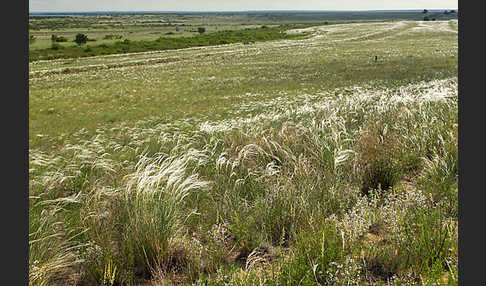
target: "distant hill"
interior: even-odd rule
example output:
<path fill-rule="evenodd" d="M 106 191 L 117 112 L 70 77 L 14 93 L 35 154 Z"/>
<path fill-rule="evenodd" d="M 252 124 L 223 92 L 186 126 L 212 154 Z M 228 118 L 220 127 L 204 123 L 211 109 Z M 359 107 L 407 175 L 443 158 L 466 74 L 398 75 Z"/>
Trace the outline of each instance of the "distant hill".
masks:
<path fill-rule="evenodd" d="M 342 14 L 355 14 L 353 15 L 362 14 L 399 14 L 422 13 L 424 10 L 249 10 L 247 11 L 100 11 L 84 12 L 62 11 L 29 12 L 29 16 L 61 16 L 84 15 L 129 15 L 152 14 L 150 15 L 159 14 Z M 428 13 L 441 13 L 446 10 L 448 11 L 453 10 L 457 12 L 459 9 L 428 9 Z"/>

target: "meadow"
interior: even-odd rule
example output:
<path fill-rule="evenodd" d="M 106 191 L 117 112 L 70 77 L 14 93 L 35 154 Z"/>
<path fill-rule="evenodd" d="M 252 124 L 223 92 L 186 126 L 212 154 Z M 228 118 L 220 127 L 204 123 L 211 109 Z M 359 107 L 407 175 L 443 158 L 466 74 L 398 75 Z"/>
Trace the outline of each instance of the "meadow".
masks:
<path fill-rule="evenodd" d="M 457 20 L 439 21 L 370 21 L 313 25 L 285 30 L 292 38 L 179 49 L 33 61 L 29 63 L 29 280 L 31 285 L 458 285 L 458 167 Z"/>

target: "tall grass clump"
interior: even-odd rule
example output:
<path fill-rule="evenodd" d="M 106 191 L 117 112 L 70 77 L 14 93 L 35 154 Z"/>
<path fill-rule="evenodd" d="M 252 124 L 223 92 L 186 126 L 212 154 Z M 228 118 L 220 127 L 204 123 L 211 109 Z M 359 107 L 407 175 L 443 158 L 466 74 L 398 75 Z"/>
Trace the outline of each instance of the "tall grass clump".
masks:
<path fill-rule="evenodd" d="M 457 129 L 444 139 L 442 151 L 434 154 L 431 158 L 425 158 L 425 164 L 426 168 L 418 180 L 419 187 L 432 197 L 434 203 L 445 211 L 449 216 L 458 219 L 458 164 Z"/>
<path fill-rule="evenodd" d="M 359 161 L 357 167 L 359 170 L 359 178 L 361 185 L 361 192 L 368 195 L 370 190 L 375 189 L 387 190 L 395 185 L 402 177 L 404 172 L 401 163 L 401 159 L 400 153 L 403 147 L 394 135 L 387 135 L 384 127 L 381 131 L 379 127 L 373 129 L 362 135 L 358 144 Z"/>
<path fill-rule="evenodd" d="M 446 259 L 455 255 L 454 251 L 457 251 L 457 230 L 455 224 L 442 213 L 439 209 L 432 210 L 416 209 L 405 220 L 402 227 L 404 235 L 401 245 L 405 260 L 405 264 L 418 274 L 429 276 L 438 275 L 442 275 L 444 268 L 447 272 L 452 270 Z"/>
<path fill-rule="evenodd" d="M 154 158 L 142 156 L 138 162 L 134 172 L 126 177 L 126 189 L 122 192 L 114 190 L 103 195 L 93 202 L 92 208 L 94 212 L 104 210 L 99 214 L 91 214 L 88 220 L 93 241 L 101 248 L 100 255 L 92 257 L 93 266 L 88 279 L 100 282 L 104 276 L 104 268 L 108 263 L 118 268 L 118 275 L 114 273 L 117 283 L 132 283 L 139 279 L 149 279 L 159 272 L 168 273 L 175 271 L 184 271 L 188 263 L 185 259 L 186 255 L 178 244 L 182 239 L 184 232 L 184 221 L 192 214 L 183 207 L 185 198 L 193 191 L 208 188 L 207 182 L 200 180 L 197 174 L 188 174 L 187 168 L 191 161 L 198 158 L 187 156 L 177 157 L 160 154 Z M 104 217 L 113 224 L 106 226 L 100 216 Z M 108 206 L 105 200 L 111 198 L 111 202 Z"/>
<path fill-rule="evenodd" d="M 400 232 L 390 237 L 390 239 L 377 245 L 372 245 L 364 251 L 365 275 L 369 281 L 384 281 L 390 282 L 394 280 L 399 284 L 402 279 L 410 280 L 413 284 L 440 285 L 451 283 L 457 286 L 457 225 L 443 214 L 440 209 L 413 208 L 399 221 Z"/>
<path fill-rule="evenodd" d="M 295 245 L 295 250 L 290 252 L 288 261 L 282 263 L 277 284 L 282 285 L 292 285 L 296 284 L 305 285 L 330 285 L 333 281 L 333 277 L 332 273 L 336 270 L 334 267 L 344 261 L 349 250 L 345 248 L 342 236 L 335 224 L 330 221 L 320 223 L 317 227 L 313 226 L 300 234 Z"/>
<path fill-rule="evenodd" d="M 197 190 L 207 187 L 207 183 L 199 180 L 197 174 L 186 175 L 186 166 L 192 158 L 188 157 L 176 158 L 165 158 L 161 156 L 154 159 L 143 158 L 139 161 L 136 171 L 132 176 L 127 188 L 127 194 L 125 200 L 128 218 L 125 240 L 127 248 L 138 254 L 134 259 L 134 263 L 138 265 L 170 267 L 165 259 L 168 254 L 170 244 L 174 242 L 175 237 L 181 229 L 183 221 L 190 213 L 180 212 L 184 201 L 191 191 Z"/>
<path fill-rule="evenodd" d="M 63 198 L 47 201 L 41 201 L 31 197 L 31 207 L 29 211 L 29 285 L 52 285 L 53 283 L 70 284 L 75 284 L 79 279 L 81 266 L 84 261 L 80 252 L 84 246 L 78 239 L 83 231 L 69 224 L 72 214 L 67 210 L 80 202 L 78 197 L 73 197 Z"/>

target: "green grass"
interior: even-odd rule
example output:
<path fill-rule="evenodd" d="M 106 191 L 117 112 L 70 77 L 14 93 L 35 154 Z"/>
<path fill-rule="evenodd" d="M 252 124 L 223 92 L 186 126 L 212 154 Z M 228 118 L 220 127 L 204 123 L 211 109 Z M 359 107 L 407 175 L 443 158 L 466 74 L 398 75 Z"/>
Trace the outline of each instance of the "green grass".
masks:
<path fill-rule="evenodd" d="M 76 61 L 54 62 L 56 68 L 48 67 L 48 62 L 31 65 L 31 73 L 41 70 L 51 70 L 56 73 L 68 70 L 68 75 L 45 80 L 41 78 L 31 80 L 29 120 L 29 142 L 31 146 L 55 146 L 64 142 L 60 134 L 65 137 L 82 128 L 86 129 L 90 137 L 101 124 L 117 125 L 122 122 L 134 122 L 149 116 L 164 114 L 164 120 L 197 117 L 211 111 L 214 115 L 225 110 L 233 104 L 247 102 L 244 96 L 234 98 L 228 95 L 258 94 L 250 100 L 265 100 L 282 90 L 290 95 L 302 92 L 311 92 L 373 82 L 391 86 L 418 81 L 453 76 L 457 71 L 457 55 L 441 42 L 432 39 L 427 42 L 427 35 L 413 34 L 408 37 L 398 38 L 394 40 L 363 43 L 338 42 L 306 50 L 297 50 L 301 55 L 291 57 L 288 50 L 277 48 L 263 48 L 259 45 L 238 46 L 208 50 L 183 50 L 173 53 L 151 54 L 109 58 L 88 58 Z M 453 41 L 454 35 L 444 34 L 440 39 Z M 134 66 L 134 73 L 128 74 L 122 68 Z M 381 59 L 377 64 L 372 61 L 375 54 Z M 225 55 L 224 49 L 234 50 Z M 57 78 L 63 82 L 60 87 Z M 46 137 L 38 137 L 39 133 Z"/>
<path fill-rule="evenodd" d="M 29 277 L 31 285 L 82 283 L 89 285 L 139 285 L 145 283 L 196 285 L 393 285 L 457 285 L 457 178 L 457 30 L 451 28 L 458 23 L 437 22 L 357 23 L 308 27 L 306 38 L 141 53 L 31 62 L 29 85 Z"/>
<path fill-rule="evenodd" d="M 147 51 L 180 49 L 184 48 L 206 46 L 210 46 L 235 43 L 246 43 L 246 44 L 263 41 L 267 41 L 297 38 L 302 37 L 302 35 L 291 35 L 284 33 L 285 30 L 298 27 L 297 25 L 287 25 L 274 28 L 258 28 L 235 31 L 222 31 L 188 37 L 160 37 L 155 40 L 144 40 L 134 41 L 127 39 L 110 44 L 90 45 L 89 43 L 82 46 L 67 46 L 57 45 L 47 49 L 34 49 L 29 52 L 29 61 L 44 60 L 49 60 L 61 58 L 73 58 L 93 56 L 126 53 L 143 52 Z M 303 27 L 309 26 L 307 25 L 300 25 Z"/>

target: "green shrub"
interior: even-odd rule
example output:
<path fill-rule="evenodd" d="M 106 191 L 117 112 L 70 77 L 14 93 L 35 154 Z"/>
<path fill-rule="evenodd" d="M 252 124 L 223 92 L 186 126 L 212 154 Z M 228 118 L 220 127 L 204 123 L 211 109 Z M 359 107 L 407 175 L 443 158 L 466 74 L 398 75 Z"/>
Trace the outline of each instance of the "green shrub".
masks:
<path fill-rule="evenodd" d="M 79 45 L 85 44 L 87 42 L 88 38 L 85 34 L 79 33 L 75 36 L 74 42 Z"/>
<path fill-rule="evenodd" d="M 51 46 L 51 50 L 57 50 L 64 49 L 64 46 L 61 45 L 56 43 L 52 43 Z"/>
<path fill-rule="evenodd" d="M 69 40 L 66 38 L 61 36 L 53 35 L 55 34 L 51 35 L 51 41 L 54 42 L 66 42 Z"/>
<path fill-rule="evenodd" d="M 103 39 L 111 40 L 112 39 L 120 39 L 124 36 L 116 34 L 107 34 L 109 35 L 105 35 Z"/>

